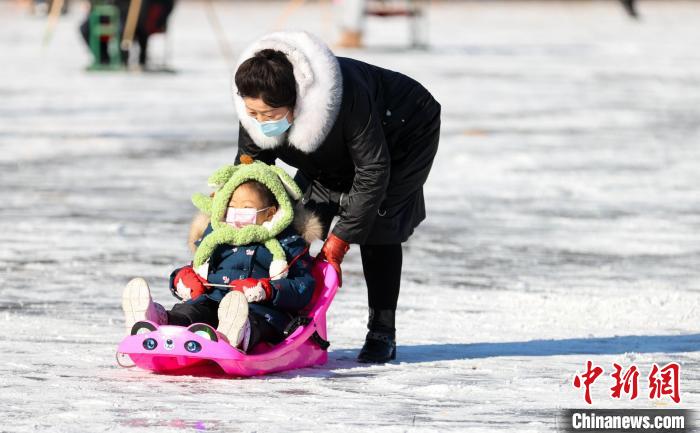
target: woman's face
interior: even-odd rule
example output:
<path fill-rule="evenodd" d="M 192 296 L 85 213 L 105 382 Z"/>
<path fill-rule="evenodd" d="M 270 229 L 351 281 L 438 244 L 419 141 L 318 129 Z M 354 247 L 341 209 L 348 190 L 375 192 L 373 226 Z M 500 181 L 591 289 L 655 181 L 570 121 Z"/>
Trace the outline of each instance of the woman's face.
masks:
<path fill-rule="evenodd" d="M 289 107 L 279 107 L 275 108 L 269 106 L 260 98 L 243 97 L 248 115 L 256 119 L 260 122 L 279 120 L 286 116 L 288 122 L 292 123 L 293 119 L 293 110 Z"/>

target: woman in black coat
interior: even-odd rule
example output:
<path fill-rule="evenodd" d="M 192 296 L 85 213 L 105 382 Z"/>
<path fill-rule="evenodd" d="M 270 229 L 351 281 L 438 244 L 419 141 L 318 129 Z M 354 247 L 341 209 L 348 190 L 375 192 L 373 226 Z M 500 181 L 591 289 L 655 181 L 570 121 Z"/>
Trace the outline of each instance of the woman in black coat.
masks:
<path fill-rule="evenodd" d="M 237 162 L 244 153 L 272 165 L 277 158 L 298 169 L 296 180 L 305 192 L 302 204 L 322 218 L 326 240 L 320 254 L 340 271 L 340 264 L 350 244 L 359 244 L 368 291 L 369 317 L 366 341 L 358 357 L 360 362 L 385 362 L 396 357 L 395 314 L 399 292 L 402 260 L 402 245 L 426 216 L 422 186 L 427 178 L 438 146 L 441 106 L 422 85 L 405 75 L 348 58 L 336 57 L 323 42 L 305 32 L 282 32 L 266 36 L 251 45 L 242 56 L 234 78 L 233 93 L 240 123 Z M 337 223 L 328 234 L 333 216 L 338 216 Z"/>

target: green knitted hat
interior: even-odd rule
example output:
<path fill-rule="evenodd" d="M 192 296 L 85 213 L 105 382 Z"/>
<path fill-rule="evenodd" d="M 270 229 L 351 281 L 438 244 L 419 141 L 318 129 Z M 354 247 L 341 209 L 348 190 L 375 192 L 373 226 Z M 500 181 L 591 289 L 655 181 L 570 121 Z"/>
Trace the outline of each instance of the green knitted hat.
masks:
<path fill-rule="evenodd" d="M 204 238 L 196 250 L 193 262 L 194 269 L 198 269 L 207 264 L 216 247 L 223 244 L 234 245 L 245 245 L 253 243 L 262 243 L 271 251 L 273 259 L 269 272 L 274 279 L 286 277 L 287 262 L 285 253 L 276 237 L 280 233 L 292 223 L 294 216 L 292 200 L 297 201 L 303 194 L 294 181 L 283 169 L 260 162 L 244 155 L 240 165 L 228 165 L 220 168 L 208 178 L 209 185 L 218 188 L 213 197 L 199 193 L 192 196 L 192 201 L 197 208 L 211 217 L 212 232 Z M 231 197 L 238 186 L 250 180 L 258 181 L 269 189 L 275 197 L 279 205 L 277 211 L 271 220 L 260 225 L 252 224 L 238 229 L 225 222 L 225 217 Z M 206 272 L 197 270 L 200 275 L 206 276 Z"/>

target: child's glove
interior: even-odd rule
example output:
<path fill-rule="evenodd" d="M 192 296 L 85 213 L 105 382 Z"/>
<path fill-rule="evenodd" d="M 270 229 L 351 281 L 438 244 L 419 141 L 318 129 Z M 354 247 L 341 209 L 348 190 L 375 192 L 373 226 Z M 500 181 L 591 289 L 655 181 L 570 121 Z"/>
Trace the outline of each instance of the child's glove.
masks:
<path fill-rule="evenodd" d="M 238 291 L 244 294 L 249 303 L 265 301 L 272 298 L 272 288 L 269 278 L 256 279 L 254 278 L 245 278 L 247 279 L 235 280 L 230 283 L 229 284 L 232 290 Z"/>
<path fill-rule="evenodd" d="M 326 260 L 335 270 L 338 276 L 339 286 L 342 286 L 342 275 L 340 265 L 342 262 L 345 255 L 349 249 L 349 244 L 334 234 L 331 234 L 326 240 L 321 250 L 315 260 Z"/>
<path fill-rule="evenodd" d="M 183 300 L 194 299 L 207 292 L 207 287 L 203 284 L 207 282 L 195 272 L 191 266 L 185 266 L 178 271 L 173 281 L 173 285 L 177 292 L 182 298 Z"/>

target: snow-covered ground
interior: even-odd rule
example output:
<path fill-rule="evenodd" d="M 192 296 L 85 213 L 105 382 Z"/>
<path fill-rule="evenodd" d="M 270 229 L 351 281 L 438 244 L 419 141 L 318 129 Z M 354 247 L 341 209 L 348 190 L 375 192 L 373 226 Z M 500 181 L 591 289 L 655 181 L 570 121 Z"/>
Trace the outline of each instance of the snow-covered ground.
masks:
<path fill-rule="evenodd" d="M 193 192 L 206 191 L 206 175 L 235 156 L 237 125 L 229 92 L 229 73 L 207 16 L 206 3 L 179 3 L 171 22 L 174 74 L 87 73 L 89 58 L 76 30 L 83 13 L 77 6 L 59 22 L 50 45 L 42 49 L 44 19 L 30 16 L 14 3 L 0 2 L 0 324 L 0 432 L 347 431 L 555 431 L 559 408 L 584 407 L 583 391 L 572 386 L 573 377 L 591 359 L 606 372 L 592 387 L 593 408 L 695 408 L 700 402 L 700 176 L 700 6 L 695 2 L 641 1 L 642 22 L 629 21 L 615 2 L 433 2 L 429 10 L 430 51 L 405 50 L 407 27 L 403 20 L 369 20 L 366 50 L 338 52 L 407 73 L 425 84 L 443 105 L 442 145 L 426 188 L 429 217 L 406 245 L 398 324 L 398 360 L 387 365 L 365 366 L 353 361 L 365 336 L 366 298 L 357 246 L 351 250 L 345 266 L 345 283 L 330 311 L 331 359 L 326 366 L 243 380 L 164 376 L 116 367 L 113 354 L 123 332 L 119 298 L 122 286 L 133 276 L 145 276 L 152 284 L 156 300 L 171 302 L 165 280 L 172 268 L 191 260 L 185 245 Z M 215 3 L 217 12 L 234 52 L 272 28 L 285 3 Z M 646 378 L 653 362 L 662 365 L 673 361 L 681 363 L 681 403 L 649 399 Z M 310 4 L 292 14 L 283 26 L 311 30 L 332 43 L 335 36 L 328 2 Z M 640 367 L 640 395 L 634 402 L 610 399 L 612 363 Z M 163 40 L 154 42 L 154 56 L 162 53 Z"/>

